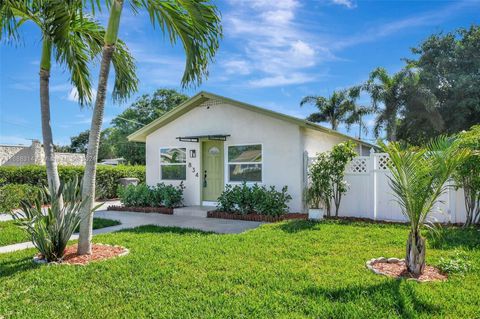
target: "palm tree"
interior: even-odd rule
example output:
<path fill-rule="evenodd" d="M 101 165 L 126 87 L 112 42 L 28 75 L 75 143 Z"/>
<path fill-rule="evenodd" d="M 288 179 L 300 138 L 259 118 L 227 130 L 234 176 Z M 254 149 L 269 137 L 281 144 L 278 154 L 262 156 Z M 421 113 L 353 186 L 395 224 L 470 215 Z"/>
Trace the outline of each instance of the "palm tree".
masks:
<path fill-rule="evenodd" d="M 368 80 L 364 86 L 365 90 L 370 93 L 372 101 L 372 107 L 378 114 L 374 128 L 374 132 L 377 137 L 382 129 L 386 129 L 386 137 L 388 141 L 396 141 L 397 135 L 398 114 L 400 111 L 403 104 L 403 100 L 402 89 L 405 76 L 405 71 L 403 70 L 391 76 L 388 73 L 385 69 L 380 67 L 371 72 Z M 382 103 L 384 107 L 380 110 L 379 103 Z"/>
<path fill-rule="evenodd" d="M 350 109 L 351 109 L 345 121 L 347 125 L 347 130 L 350 130 L 351 126 L 355 124 L 358 125 L 359 132 L 358 137 L 360 140 L 362 136 L 362 129 L 368 135 L 368 128 L 367 124 L 363 120 L 365 116 L 370 114 L 375 111 L 370 107 L 359 105 L 358 106 L 357 101 L 360 97 L 360 94 L 362 90 L 362 86 L 354 86 L 348 90 L 348 97 L 351 104 Z"/>
<path fill-rule="evenodd" d="M 414 275 L 421 275 L 425 266 L 425 239 L 421 235 L 421 231 L 424 226 L 433 227 L 432 221 L 428 220 L 428 216 L 437 202 L 448 186 L 447 182 L 454 171 L 468 154 L 466 150 L 459 148 L 456 143 L 445 137 L 438 137 L 430 142 L 425 149 L 415 150 L 402 148 L 399 143 L 393 142 L 386 145 L 381 141 L 381 146 L 389 155 L 390 161 L 389 168 L 391 173 L 390 180 L 390 185 L 401 208 L 403 213 L 408 219 L 410 223 L 410 230 L 407 242 L 406 253 L 406 265 L 409 272 Z"/>
<path fill-rule="evenodd" d="M 49 188 L 58 191 L 60 184 L 59 176 L 55 159 L 54 146 L 51 125 L 50 112 L 49 86 L 52 55 L 57 63 L 66 67 L 70 74 L 71 83 L 78 93 L 78 101 L 82 106 L 88 103 L 92 97 L 91 83 L 88 63 L 100 52 L 103 45 L 103 37 L 105 33 L 102 27 L 88 16 L 82 13 L 82 7 L 79 3 L 57 0 L 44 1 L 38 0 L 21 0 L 17 1 L 8 0 L 0 2 L 0 40 L 4 37 L 14 41 L 19 39 L 19 28 L 27 21 L 32 21 L 42 32 L 42 46 L 39 75 L 40 79 L 40 97 L 42 132 Z M 121 92 L 118 97 L 125 98 L 125 86 L 131 86 L 136 87 L 137 80 L 134 73 L 118 73 L 115 88 L 115 92 Z M 118 67 L 126 65 L 133 66 L 133 60 L 130 56 L 123 42 L 120 42 L 116 56 L 114 60 Z"/>
<path fill-rule="evenodd" d="M 346 122 L 348 115 L 352 110 L 352 104 L 349 98 L 347 90 L 343 90 L 339 91 L 334 91 L 332 95 L 328 98 L 320 96 L 307 96 L 302 99 L 300 103 L 300 107 L 306 104 L 313 104 L 317 107 L 318 111 L 309 115 L 307 118 L 308 121 L 319 123 L 320 122 L 329 122 L 332 130 L 337 130 L 339 123 Z"/>
<path fill-rule="evenodd" d="M 210 60 L 212 60 L 218 48 L 222 31 L 219 14 L 216 7 L 207 0 L 131 0 L 130 5 L 135 12 L 142 9 L 148 12 L 151 23 L 159 26 L 163 34 L 167 34 L 171 43 L 175 44 L 177 40 L 181 40 L 186 56 L 186 63 L 182 81 L 184 87 L 191 83 L 200 84 L 203 77 L 208 75 L 207 67 Z M 91 204 L 84 209 L 84 218 L 80 226 L 80 234 L 78 248 L 78 254 L 90 254 L 93 216 L 90 209 L 93 205 L 95 190 L 96 164 L 98 155 L 99 143 L 104 110 L 106 90 L 110 66 L 116 47 L 124 0 L 114 0 L 109 3 L 110 11 L 103 49 L 96 100 L 94 106 L 90 131 L 83 187 L 83 196 L 88 196 L 91 200 Z M 92 0 L 90 2 L 92 7 L 99 5 L 100 1 Z M 117 69 L 117 73 L 122 71 L 129 72 L 129 70 Z"/>

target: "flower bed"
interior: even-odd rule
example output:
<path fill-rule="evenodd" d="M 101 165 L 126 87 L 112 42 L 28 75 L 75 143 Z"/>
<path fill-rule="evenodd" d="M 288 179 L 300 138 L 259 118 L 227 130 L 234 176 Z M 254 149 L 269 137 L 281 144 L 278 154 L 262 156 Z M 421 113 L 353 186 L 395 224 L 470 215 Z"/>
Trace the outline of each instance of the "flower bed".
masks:
<path fill-rule="evenodd" d="M 132 212 L 153 213 L 158 213 L 172 215 L 173 213 L 174 208 L 164 207 L 135 207 L 117 206 L 113 205 L 107 207 L 107 210 L 112 211 L 127 211 Z"/>
<path fill-rule="evenodd" d="M 278 216 L 262 215 L 254 213 L 246 214 L 243 215 L 241 214 L 230 213 L 221 211 L 210 211 L 206 213 L 208 218 L 216 218 L 238 220 L 252 221 L 267 222 L 277 222 L 286 220 L 299 219 L 304 220 L 308 219 L 308 214 L 288 213 Z"/>

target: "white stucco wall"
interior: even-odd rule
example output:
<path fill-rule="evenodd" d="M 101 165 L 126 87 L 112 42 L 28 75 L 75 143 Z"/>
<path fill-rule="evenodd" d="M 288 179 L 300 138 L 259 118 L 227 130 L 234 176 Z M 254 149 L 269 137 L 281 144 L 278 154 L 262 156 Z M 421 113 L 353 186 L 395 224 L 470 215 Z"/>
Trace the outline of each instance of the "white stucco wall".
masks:
<path fill-rule="evenodd" d="M 349 139 L 346 137 L 342 137 L 324 133 L 316 130 L 310 129 L 302 129 L 304 136 L 303 141 L 304 145 L 304 149 L 308 152 L 308 157 L 315 157 L 317 153 L 319 153 L 331 150 L 334 146 Z M 370 148 L 364 145 L 361 148 L 361 153 L 360 151 L 360 147 L 358 143 L 356 149 L 359 155 L 368 156 L 370 152 Z"/>
<path fill-rule="evenodd" d="M 303 150 L 300 141 L 300 130 L 297 125 L 234 106 L 226 106 L 221 104 L 208 107 L 201 106 L 194 109 L 184 115 L 147 136 L 146 158 L 147 168 L 147 184 L 154 185 L 160 182 L 160 160 L 159 153 L 161 147 L 187 147 L 187 177 L 184 183 L 186 187 L 184 199 L 186 205 L 199 205 L 201 197 L 200 188 L 201 173 L 196 178 L 193 167 L 197 173 L 200 169 L 200 160 L 201 156 L 200 143 L 180 142 L 175 138 L 182 136 L 223 134 L 230 135 L 224 145 L 225 152 L 229 145 L 246 144 L 262 144 L 263 160 L 263 185 L 275 185 L 278 190 L 286 184 L 293 199 L 290 203 L 290 210 L 294 212 L 300 212 L 302 208 L 302 172 Z M 189 153 L 190 149 L 195 149 L 197 153 L 196 158 L 190 158 Z M 228 178 L 225 166 L 225 183 Z M 175 185 L 179 182 L 170 182 Z"/>
<path fill-rule="evenodd" d="M 214 135 L 219 134 L 230 135 L 224 145 L 224 181 L 228 184 L 227 150 L 229 145 L 262 144 L 263 170 L 263 180 L 261 184 L 268 186 L 273 185 L 279 190 L 287 184 L 289 193 L 293 198 L 289 206 L 291 212 L 303 212 L 304 167 L 303 162 L 304 150 L 308 151 L 309 155 L 313 157 L 316 153 L 329 150 L 335 145 L 348 139 L 313 130 L 302 128 L 296 124 L 233 105 L 227 105 L 219 101 L 208 101 L 202 105 L 192 110 L 148 135 L 146 141 L 146 178 L 147 184 L 152 185 L 162 182 L 160 174 L 160 149 L 167 147 L 185 147 L 187 154 L 187 171 L 184 196 L 184 204 L 189 205 L 201 205 L 201 143 L 178 141 L 177 137 L 182 136 Z M 196 150 L 196 158 L 190 158 L 190 153 L 192 149 Z M 163 182 L 176 185 L 180 181 L 163 181 Z M 363 150 L 368 153 L 368 149 Z"/>

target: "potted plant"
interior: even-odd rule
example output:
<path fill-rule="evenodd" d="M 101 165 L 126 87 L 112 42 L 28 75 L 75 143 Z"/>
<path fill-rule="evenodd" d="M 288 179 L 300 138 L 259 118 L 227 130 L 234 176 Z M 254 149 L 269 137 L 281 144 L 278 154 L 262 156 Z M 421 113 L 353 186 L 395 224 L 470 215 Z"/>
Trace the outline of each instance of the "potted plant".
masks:
<path fill-rule="evenodd" d="M 322 220 L 324 216 L 324 206 L 322 198 L 322 193 L 318 191 L 319 190 L 315 187 L 311 187 L 307 189 L 307 202 L 309 206 L 308 215 L 308 219 L 311 220 Z"/>

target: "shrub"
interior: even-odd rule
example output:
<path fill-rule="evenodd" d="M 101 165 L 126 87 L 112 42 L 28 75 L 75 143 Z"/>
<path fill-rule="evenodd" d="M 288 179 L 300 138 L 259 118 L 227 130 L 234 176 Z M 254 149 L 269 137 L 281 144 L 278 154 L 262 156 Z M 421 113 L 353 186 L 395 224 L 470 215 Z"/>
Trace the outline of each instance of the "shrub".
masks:
<path fill-rule="evenodd" d="M 179 186 L 168 185 L 161 183 L 156 186 L 150 187 L 145 184 L 122 186 L 118 187 L 118 191 L 122 204 L 127 207 L 158 207 L 163 206 L 171 208 L 182 206 L 184 186 L 181 182 Z"/>
<path fill-rule="evenodd" d="M 152 193 L 149 187 L 145 184 L 141 184 L 137 185 L 119 186 L 119 193 L 120 199 L 124 206 L 131 207 L 136 207 L 157 206 L 152 204 Z"/>
<path fill-rule="evenodd" d="M 309 171 L 309 175 L 311 182 L 310 186 L 307 192 L 307 198 L 310 204 L 314 208 L 318 208 L 325 205 L 327 216 L 331 216 L 331 204 L 333 200 L 335 207 L 335 215 L 337 217 L 342 197 L 346 193 L 348 186 L 344 179 L 345 171 L 347 165 L 357 155 L 355 151 L 355 143 L 348 141 L 334 146 L 331 152 L 326 152 L 318 154 L 314 162 L 311 166 Z"/>
<path fill-rule="evenodd" d="M 34 201 L 38 194 L 41 189 L 40 187 L 22 184 L 8 184 L 0 187 L 0 212 L 9 212 L 15 209 L 20 208 L 22 200 Z"/>
<path fill-rule="evenodd" d="M 218 209 L 225 212 L 233 212 L 235 211 L 236 199 L 236 190 L 234 191 L 233 187 L 230 183 L 225 186 L 225 189 L 217 200 L 218 204 Z"/>
<path fill-rule="evenodd" d="M 81 212 L 84 207 L 89 204 L 89 197 L 82 200 L 81 191 L 77 178 L 61 184 L 59 193 L 49 192 L 45 190 L 39 191 L 35 200 L 26 200 L 22 201 L 22 212 L 12 214 L 17 225 L 26 230 L 32 239 L 33 244 L 38 249 L 45 260 L 49 262 L 61 260 L 64 254 L 65 249 L 71 236 L 81 221 Z M 43 209 L 41 204 L 44 202 L 49 203 L 51 207 Z M 61 192 L 64 205 L 60 209 L 59 200 Z"/>
<path fill-rule="evenodd" d="M 255 197 L 255 211 L 263 215 L 276 216 L 280 216 L 288 211 L 288 207 L 287 203 L 293 198 L 287 193 L 288 188 L 285 185 L 280 192 L 275 190 L 275 187 L 271 186 L 268 189 L 264 186 L 262 186 Z"/>
<path fill-rule="evenodd" d="M 441 257 L 438 265 L 439 269 L 446 273 L 451 273 L 464 274 L 468 272 L 472 268 L 472 264 L 468 259 L 468 255 L 464 252 L 456 250 L 454 256 L 449 258 L 445 257 Z"/>
<path fill-rule="evenodd" d="M 131 177 L 138 178 L 142 184 L 145 180 L 145 166 L 130 166 L 126 165 L 112 166 L 99 165 L 97 168 L 96 179 L 96 197 L 103 199 L 115 198 L 118 197 L 117 188 L 118 190 L 118 179 L 126 177 Z M 10 184 L 26 184 L 41 187 L 47 187 L 47 179 L 45 166 L 35 165 L 28 165 L 19 167 L 9 166 L 0 166 L 0 186 Z M 83 177 L 84 167 L 78 166 L 59 166 L 58 170 L 61 180 L 66 181 L 72 180 L 77 176 L 79 180 Z"/>
<path fill-rule="evenodd" d="M 272 216 L 280 216 L 288 211 L 288 207 L 287 203 L 291 200 L 291 196 L 287 192 L 288 189 L 286 185 L 281 191 L 277 191 L 274 186 L 267 187 L 262 185 L 261 187 L 256 183 L 249 187 L 245 182 L 240 185 L 231 186 L 229 183 L 218 199 L 218 209 L 222 211 L 241 214 L 243 215 L 251 213 L 255 213 Z"/>
<path fill-rule="evenodd" d="M 480 124 L 472 127 L 469 131 L 465 131 L 458 134 L 457 142 L 461 148 L 465 148 L 471 151 L 468 157 L 462 162 L 453 175 L 455 182 L 456 188 L 463 188 L 464 192 L 464 198 L 466 210 L 466 219 L 465 226 L 470 226 L 473 224 L 480 224 Z"/>
<path fill-rule="evenodd" d="M 181 206 L 183 201 L 183 192 L 185 188 L 182 181 L 179 186 L 167 185 L 163 183 L 157 184 L 157 186 L 153 189 L 160 194 L 161 204 L 166 207 L 172 208 Z"/>

